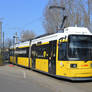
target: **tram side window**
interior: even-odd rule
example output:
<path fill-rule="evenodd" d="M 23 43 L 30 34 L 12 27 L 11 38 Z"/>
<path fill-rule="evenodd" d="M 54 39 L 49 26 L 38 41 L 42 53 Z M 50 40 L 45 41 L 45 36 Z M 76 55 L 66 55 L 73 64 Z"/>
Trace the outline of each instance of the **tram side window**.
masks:
<path fill-rule="evenodd" d="M 63 43 L 59 43 L 58 54 L 58 60 L 66 60 L 66 52 L 67 46 L 66 42 L 61 42 Z"/>
<path fill-rule="evenodd" d="M 39 58 L 43 58 L 43 52 L 42 54 L 43 50 L 41 46 L 40 46 L 36 48 L 36 57 Z"/>
<path fill-rule="evenodd" d="M 29 57 L 29 48 L 30 47 L 26 48 L 26 57 Z"/>
<path fill-rule="evenodd" d="M 12 54 L 10 49 L 9 55 L 11 56 Z"/>
<path fill-rule="evenodd" d="M 10 56 L 13 56 L 14 55 L 14 51 L 12 50 L 10 50 Z"/>
<path fill-rule="evenodd" d="M 18 57 L 28 57 L 29 53 L 29 48 L 18 48 L 15 53 Z"/>
<path fill-rule="evenodd" d="M 37 58 L 41 58 L 48 59 L 48 48 L 49 50 L 48 45 L 43 45 L 41 46 L 37 46 L 36 49 L 36 56 Z"/>

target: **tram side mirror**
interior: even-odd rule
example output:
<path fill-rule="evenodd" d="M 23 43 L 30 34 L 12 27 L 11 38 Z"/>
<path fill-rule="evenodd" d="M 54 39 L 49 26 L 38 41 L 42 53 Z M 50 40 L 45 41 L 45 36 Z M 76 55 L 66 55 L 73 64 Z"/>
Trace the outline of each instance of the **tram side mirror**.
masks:
<path fill-rule="evenodd" d="M 66 39 L 66 36 L 59 39 L 60 44 L 62 40 Z"/>

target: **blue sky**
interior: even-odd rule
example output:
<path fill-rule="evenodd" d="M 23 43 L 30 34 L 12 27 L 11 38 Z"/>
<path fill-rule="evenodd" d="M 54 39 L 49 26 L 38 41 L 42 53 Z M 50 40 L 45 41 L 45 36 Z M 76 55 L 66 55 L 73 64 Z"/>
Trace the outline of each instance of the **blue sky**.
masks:
<path fill-rule="evenodd" d="M 45 7 L 48 2 L 48 0 L 0 0 L 0 18 L 3 18 L 3 30 L 5 33 L 5 38 L 12 38 L 12 36 L 16 33 L 14 32 L 18 32 L 18 35 L 20 35 L 22 30 L 24 29 L 25 31 L 25 29 L 32 30 L 38 35 L 44 34 L 44 32 L 45 32 L 42 24 L 43 18 L 43 14 Z"/>

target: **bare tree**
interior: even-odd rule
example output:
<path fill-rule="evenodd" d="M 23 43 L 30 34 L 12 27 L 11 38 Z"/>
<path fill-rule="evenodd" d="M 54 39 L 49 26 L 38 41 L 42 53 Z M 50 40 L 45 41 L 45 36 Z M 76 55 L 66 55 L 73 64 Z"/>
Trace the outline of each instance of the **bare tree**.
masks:
<path fill-rule="evenodd" d="M 12 47 L 13 43 L 13 39 L 8 38 L 8 39 L 5 40 L 4 44 L 4 48 L 10 48 L 11 45 Z"/>
<path fill-rule="evenodd" d="M 32 39 L 36 36 L 34 32 L 29 30 L 23 30 L 21 34 L 21 41 L 24 41 Z"/>
<path fill-rule="evenodd" d="M 45 19 L 43 24 L 44 24 L 45 29 L 47 33 L 51 33 L 52 31 L 52 33 L 56 32 L 57 27 L 61 25 L 60 24 L 62 23 L 63 14 L 66 13 L 66 14 L 68 17 L 64 25 L 65 27 L 78 25 L 79 26 L 84 26 L 90 28 L 88 29 L 92 29 L 91 25 L 92 23 L 92 18 L 91 20 L 92 12 L 92 0 L 49 0 L 48 4 L 45 9 L 44 16 Z M 49 6 L 53 5 L 61 6 L 65 7 L 66 10 L 64 11 L 66 12 L 62 12 L 62 10 L 58 9 L 56 9 L 51 10 L 50 11 Z"/>
<path fill-rule="evenodd" d="M 88 14 L 89 26 L 88 26 L 91 31 L 92 31 L 92 26 L 91 28 L 92 24 L 92 18 L 91 20 L 92 12 L 92 0 L 87 0 L 88 4 Z"/>
<path fill-rule="evenodd" d="M 58 5 L 57 0 L 53 0 L 49 1 L 49 2 L 45 9 L 44 15 L 45 19 L 43 23 L 47 33 L 52 33 L 56 32 L 61 23 L 62 19 L 61 14 L 62 11 L 59 9 L 50 9 L 49 7 L 52 5 L 56 5 L 57 6 Z"/>

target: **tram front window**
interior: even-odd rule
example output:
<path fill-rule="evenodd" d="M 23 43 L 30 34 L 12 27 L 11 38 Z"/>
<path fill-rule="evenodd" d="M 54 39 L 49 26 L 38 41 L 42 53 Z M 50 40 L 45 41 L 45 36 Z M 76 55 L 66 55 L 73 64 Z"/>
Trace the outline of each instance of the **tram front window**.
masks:
<path fill-rule="evenodd" d="M 70 37 L 69 35 L 69 40 L 68 51 L 68 55 L 69 59 L 76 60 L 84 60 L 84 59 L 88 60 L 92 60 L 92 36 L 84 35 L 71 35 Z"/>

